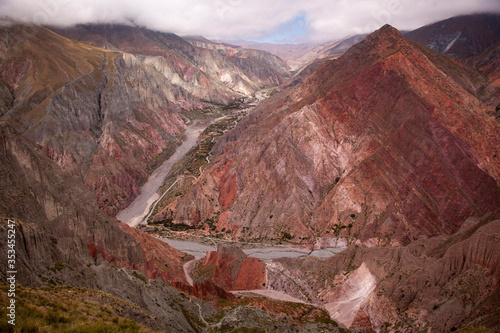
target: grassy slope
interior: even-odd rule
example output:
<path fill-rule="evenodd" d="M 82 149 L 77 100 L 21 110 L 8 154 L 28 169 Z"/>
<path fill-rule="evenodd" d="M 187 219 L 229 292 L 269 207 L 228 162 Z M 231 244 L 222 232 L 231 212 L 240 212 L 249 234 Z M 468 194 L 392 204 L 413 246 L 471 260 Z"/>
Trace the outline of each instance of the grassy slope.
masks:
<path fill-rule="evenodd" d="M 18 42 L 11 42 L 3 55 L 1 65 L 6 65 L 11 63 L 28 62 L 27 73 L 17 83 L 15 107 L 18 101 L 24 101 L 25 105 L 19 105 L 24 114 L 29 111 L 29 117 L 33 120 L 41 117 L 39 113 L 44 111 L 44 106 L 47 102 L 47 98 L 51 98 L 53 94 L 57 92 L 68 83 L 84 75 L 94 72 L 94 75 L 102 75 L 103 66 L 109 66 L 111 61 L 118 55 L 117 53 L 73 41 L 58 35 L 45 28 L 37 27 L 18 26 L 12 29 L 8 36 L 2 35 L 3 38 L 17 38 Z M 29 97 L 28 104 L 24 97 Z"/>
<path fill-rule="evenodd" d="M 16 295 L 16 327 L 7 323 L 7 309 L 3 305 L 0 310 L 0 332 L 139 332 L 144 333 L 153 331 L 137 323 L 133 320 L 126 318 L 127 314 L 131 317 L 137 316 L 146 317 L 152 317 L 149 313 L 127 302 L 102 292 L 91 289 L 64 286 L 32 288 L 17 286 Z M 8 286 L 2 282 L 0 286 L 0 296 L 1 304 L 8 304 Z"/>

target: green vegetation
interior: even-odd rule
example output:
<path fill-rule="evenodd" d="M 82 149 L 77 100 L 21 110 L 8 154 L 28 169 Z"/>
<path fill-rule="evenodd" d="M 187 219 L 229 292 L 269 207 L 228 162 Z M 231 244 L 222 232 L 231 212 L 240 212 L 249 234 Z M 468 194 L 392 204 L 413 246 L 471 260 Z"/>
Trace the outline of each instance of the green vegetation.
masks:
<path fill-rule="evenodd" d="M 162 225 L 167 228 L 174 231 L 186 231 L 192 229 L 196 228 L 195 227 L 188 225 L 180 223 L 176 224 L 177 223 L 173 223 L 173 219 L 172 218 L 168 218 L 163 220 L 155 222 L 150 224 L 151 226 L 155 226 Z"/>
<path fill-rule="evenodd" d="M 342 230 L 347 229 L 348 229 L 350 235 L 351 230 L 353 226 L 353 224 L 351 223 L 347 226 L 339 224 L 334 224 L 332 227 L 332 229 L 335 235 L 338 236 L 339 236 Z M 353 214 L 351 214 L 351 218 L 353 218 L 356 216 Z"/>
<path fill-rule="evenodd" d="M 120 309 L 122 313 L 124 309 L 142 316 L 152 316 L 141 309 L 129 303 L 99 291 L 85 288 L 68 287 L 64 286 L 33 288 L 18 286 L 16 293 L 16 325 L 12 326 L 5 320 L 0 321 L 0 332 L 118 332 L 154 332 L 130 319 L 117 315 L 114 309 Z M 0 286 L 0 299 L 2 304 L 8 304 L 8 285 L 3 282 Z M 1 307 L 0 314 L 1 318 L 7 318 L 6 307 Z"/>
<path fill-rule="evenodd" d="M 133 270 L 132 275 L 138 279 L 142 280 L 145 284 L 147 281 L 147 280 L 142 274 L 138 273 L 135 270 L 134 272 Z"/>
<path fill-rule="evenodd" d="M 67 266 L 59 262 L 56 262 L 54 265 L 55 270 L 59 271 L 65 268 Z"/>

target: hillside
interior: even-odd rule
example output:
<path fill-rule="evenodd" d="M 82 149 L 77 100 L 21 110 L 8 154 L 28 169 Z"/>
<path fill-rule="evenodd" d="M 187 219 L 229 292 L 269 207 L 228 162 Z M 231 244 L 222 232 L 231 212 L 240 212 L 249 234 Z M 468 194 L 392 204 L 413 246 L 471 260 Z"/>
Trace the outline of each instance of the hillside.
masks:
<path fill-rule="evenodd" d="M 221 140 L 213 151 L 212 165 L 207 168 L 188 194 L 169 204 L 170 209 L 161 213 L 177 222 L 201 227 L 208 221 L 214 221 L 218 231 L 224 229 L 228 238 L 251 240 L 281 238 L 289 233 L 295 242 L 311 244 L 340 240 L 374 245 L 405 244 L 415 239 L 454 234 L 466 218 L 496 210 L 500 205 L 498 138 L 499 128 L 493 117 L 487 114 L 485 105 L 474 95 L 473 87 L 480 87 L 485 81 L 478 73 L 408 41 L 396 29 L 386 26 L 368 37 L 337 60 L 327 62 L 301 85 L 270 98 Z"/>
<path fill-rule="evenodd" d="M 436 51 L 444 54 L 456 59 L 462 59 L 480 54 L 488 48 L 500 42 L 500 15 L 494 14 L 478 14 L 455 17 L 434 23 L 404 34 L 408 38 L 417 41 Z"/>
<path fill-rule="evenodd" d="M 82 180 L 93 189 L 101 208 L 112 214 L 127 206 L 139 193 L 139 187 L 148 177 L 153 164 L 163 160 L 173 153 L 182 139 L 187 117 L 184 113 L 204 109 L 211 109 L 232 103 L 252 94 L 261 87 L 279 84 L 287 71 L 275 57 L 260 54 L 253 59 L 234 60 L 239 58 L 224 56 L 212 50 L 197 48 L 176 35 L 155 33 L 148 30 L 119 26 L 110 28 L 93 26 L 67 31 L 68 35 L 79 32 L 88 42 L 115 49 L 111 51 L 67 39 L 45 28 L 30 26 L 13 26 L 0 29 L 2 58 L 0 65 L 0 80 L 2 88 L 1 119 L 15 123 L 26 138 L 38 143 L 45 154 L 60 165 L 65 172 Z M 259 72 L 252 74 L 269 56 L 272 60 Z M 236 76 L 227 76 L 216 68 L 225 68 Z M 110 46 L 116 40 L 121 42 Z"/>

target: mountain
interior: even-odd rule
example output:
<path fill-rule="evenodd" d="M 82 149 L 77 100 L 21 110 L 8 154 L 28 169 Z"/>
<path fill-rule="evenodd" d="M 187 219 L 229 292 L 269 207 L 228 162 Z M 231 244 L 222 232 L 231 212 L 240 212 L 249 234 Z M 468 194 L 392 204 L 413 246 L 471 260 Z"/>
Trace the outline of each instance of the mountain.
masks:
<path fill-rule="evenodd" d="M 330 60 L 338 57 L 355 44 L 361 41 L 367 35 L 357 35 L 330 41 L 323 43 L 282 44 L 262 43 L 242 40 L 234 41 L 235 44 L 244 46 L 253 49 L 263 50 L 271 53 L 286 61 L 293 71 L 298 72 L 311 63 L 320 62 L 327 59 Z"/>
<path fill-rule="evenodd" d="M 287 44 L 283 44 L 263 43 L 251 41 L 241 40 L 237 40 L 232 42 L 234 44 L 243 46 L 248 48 L 266 51 L 275 55 L 284 60 L 289 65 L 292 70 L 296 70 L 304 65 L 304 58 L 307 54 L 320 45 L 313 43 Z"/>
<path fill-rule="evenodd" d="M 436 51 L 447 55 L 456 59 L 462 59 L 480 54 L 488 48 L 500 42 L 500 15 L 496 14 L 477 14 L 455 17 L 425 26 L 405 34 L 406 37 L 417 41 Z"/>
<path fill-rule="evenodd" d="M 500 70 L 499 72 L 500 64 L 500 42 L 476 56 L 464 59 L 464 63 L 474 68 L 486 78 L 487 83 L 482 90 L 478 91 L 480 97 L 485 103 L 491 111 L 491 112 L 495 114 L 497 121 L 500 121 L 500 105 L 497 98 L 500 94 Z"/>
<path fill-rule="evenodd" d="M 496 46 L 491 48 L 464 65 L 409 39 L 390 26 L 383 26 L 336 60 L 327 61 L 303 82 L 267 99 L 215 145 L 208 166 L 184 196 L 170 198 L 156 218 L 191 225 L 230 239 L 257 242 L 266 240 L 287 241 L 317 249 L 332 246 L 347 246 L 346 250 L 330 258 L 278 259 L 267 265 L 267 287 L 324 307 L 341 327 L 380 332 L 454 331 L 473 326 L 493 330 L 498 329 L 499 245 L 500 166 L 498 154 L 500 128 L 492 111 L 500 100 L 497 94 L 485 93 L 498 78 Z M 228 256 L 221 250 L 206 256 L 194 269 L 194 276 L 211 278 L 232 286 L 239 270 L 233 263 L 245 260 L 243 255 Z M 218 271 L 227 266 L 234 267 L 233 280 Z M 246 275 L 258 277 L 257 271 Z"/>
<path fill-rule="evenodd" d="M 404 38 L 398 31 L 387 25 L 352 48 L 339 59 L 326 62 L 302 84 L 278 94 L 263 102 L 242 122 L 222 138 L 212 151 L 211 164 L 187 194 L 160 205 L 169 208 L 160 212 L 156 219 L 172 218 L 176 222 L 200 227 L 212 223 L 229 238 L 246 240 L 291 239 L 295 242 L 315 246 L 341 242 L 374 245 L 404 245 L 414 240 L 455 233 L 466 219 L 472 216 L 479 217 L 500 207 L 499 125 L 476 94 L 487 81 L 480 73 Z"/>
<path fill-rule="evenodd" d="M 343 39 L 328 42 L 315 47 L 296 61 L 300 64 L 295 74 L 288 85 L 292 86 L 296 84 L 301 83 L 306 79 L 326 61 L 335 59 L 339 57 L 354 45 L 362 41 L 367 35 L 357 35 Z"/>
<path fill-rule="evenodd" d="M 63 31 L 69 36 L 109 48 L 103 49 L 71 40 L 42 27 L 16 25 L 0 29 L 1 46 L 0 79 L 1 93 L 0 114 L 2 120 L 8 120 L 16 124 L 25 137 L 39 144 L 41 150 L 70 175 L 81 179 L 94 190 L 101 208 L 112 214 L 127 206 L 139 193 L 139 187 L 147 179 L 153 163 L 163 160 L 174 152 L 176 145 L 180 143 L 185 127 L 185 112 L 229 104 L 253 93 L 258 89 L 280 83 L 287 70 L 277 57 L 257 52 L 253 57 L 224 56 L 215 51 L 196 47 L 176 35 L 153 32 L 145 29 L 121 26 L 84 26 Z"/>
<path fill-rule="evenodd" d="M 0 178 L 0 244 L 8 245 L 10 225 L 15 225 L 18 314 L 29 315 L 29 321 L 18 321 L 20 331 L 32 331 L 42 324 L 58 330 L 76 330 L 88 321 L 94 330 L 158 330 L 182 332 L 261 331 L 336 332 L 352 328 L 379 331 L 453 331 L 471 326 L 498 329 L 500 169 L 498 107 L 498 44 L 459 62 L 409 39 L 390 26 L 384 26 L 337 58 L 338 44 L 324 50 L 333 57 L 281 92 L 270 87 L 286 81 L 288 68 L 277 56 L 199 38 L 185 38 L 132 26 L 92 25 L 54 30 L 42 27 L 16 25 L 0 27 Z M 203 135 L 203 140 L 172 172 L 185 178 L 155 206 L 152 219 L 163 224 L 232 240 L 286 242 L 312 249 L 336 246 L 348 249 L 330 258 L 282 259 L 269 263 L 249 257 L 235 246 L 220 246 L 198 262 L 159 239 L 122 223 L 112 216 L 133 199 L 155 165 L 170 157 L 184 138 L 188 121 L 224 111 L 262 91 L 272 95 L 251 111 L 223 120 L 237 125 L 230 131 L 218 123 Z M 280 291 L 311 304 L 292 303 L 247 295 L 237 297 L 227 289 L 251 289 Z M 0 299 L 8 300 L 6 283 L 0 285 Z M 4 264 L 0 274 L 4 282 L 9 274 Z"/>
<path fill-rule="evenodd" d="M 75 325 L 90 325 L 97 330 L 110 330 L 119 324 L 120 331 L 129 327 L 134 328 L 138 323 L 156 331 L 201 332 L 222 326 L 229 330 L 237 329 L 254 331 L 275 329 L 281 331 L 293 329 L 299 332 L 320 331 L 338 332 L 336 325 L 323 310 L 313 306 L 251 298 L 240 301 L 226 291 L 207 281 L 188 286 L 182 266 L 191 256 L 174 249 L 163 241 L 127 226 L 99 210 L 93 193 L 79 181 L 64 175 L 57 164 L 38 151 L 37 145 L 25 138 L 6 122 L 0 122 L 0 174 L 3 182 L 0 194 L 0 244 L 7 245 L 10 225 L 15 225 L 17 325 L 21 330 L 34 331 L 44 322 L 54 330 L 64 327 L 75 330 Z M 0 299 L 8 301 L 6 284 L 2 284 Z M 4 265 L 0 273 L 3 280 L 12 275 Z M 190 291 L 201 299 L 187 295 L 184 290 Z M 4 322 L 1 329 L 11 330 Z M 30 302 L 21 302 L 34 294 Z M 97 316 L 96 308 L 105 313 Z M 279 316 L 284 310 L 289 316 Z M 1 309 L 2 315 L 6 315 L 6 309 Z M 75 309 L 82 309 L 76 314 Z"/>
<path fill-rule="evenodd" d="M 280 84 L 289 73 L 285 62 L 272 54 L 266 52 L 241 48 L 235 48 L 225 44 L 211 42 L 205 39 L 203 43 L 198 39 L 184 39 L 174 34 L 152 31 L 145 28 L 120 25 L 81 25 L 67 29 L 53 28 L 56 32 L 69 38 L 100 47 L 114 49 L 129 53 L 153 57 L 161 57 L 172 63 L 174 68 L 173 75 L 177 74 L 182 78 L 200 75 L 206 76 L 210 82 L 216 82 L 245 95 L 252 95 L 257 91 L 263 88 Z"/>
<path fill-rule="evenodd" d="M 380 247 L 368 248 L 352 246 L 345 251 L 325 260 L 311 257 L 303 260 L 281 259 L 274 261 L 268 271 L 270 287 L 308 301 L 312 299 L 326 308 L 335 320 L 344 327 L 363 329 L 373 332 L 388 331 L 420 332 L 427 331 L 448 332 L 470 327 L 481 327 L 486 331 L 499 330 L 499 283 L 500 279 L 499 262 L 500 244 L 497 240 L 500 232 L 500 222 L 498 213 L 467 220 L 457 234 L 449 237 L 439 237 L 417 241 L 405 247 Z"/>
<path fill-rule="evenodd" d="M 199 72 L 185 76 L 179 84 L 165 74 L 171 65 L 159 55 L 152 64 L 147 56 L 100 48 L 65 38 L 44 27 L 14 25 L 0 30 L 2 104 L 0 126 L 0 176 L 2 180 L 0 195 L 0 245 L 13 244 L 8 232 L 15 224 L 17 325 L 20 331 L 34 331 L 45 325 L 54 331 L 79 330 L 85 321 L 89 330 L 109 330 L 199 332 L 219 329 L 257 331 L 275 330 L 318 331 L 340 331 L 325 311 L 317 307 L 250 297 L 242 300 L 208 280 L 189 284 L 183 265 L 193 257 L 173 248 L 164 242 L 118 221 L 110 212 L 131 198 L 139 180 L 146 177 L 152 159 L 172 153 L 186 126 L 183 119 L 199 108 L 212 108 L 241 97 L 220 81 L 201 80 L 208 75 Z M 1 283 L 0 299 L 8 301 L 8 285 Z M 0 272 L 3 281 L 12 274 L 4 264 Z M 2 330 L 11 331 L 12 327 L 2 323 Z M 7 309 L 1 309 L 2 316 L 7 315 Z M 24 301 L 31 297 L 33 302 Z"/>

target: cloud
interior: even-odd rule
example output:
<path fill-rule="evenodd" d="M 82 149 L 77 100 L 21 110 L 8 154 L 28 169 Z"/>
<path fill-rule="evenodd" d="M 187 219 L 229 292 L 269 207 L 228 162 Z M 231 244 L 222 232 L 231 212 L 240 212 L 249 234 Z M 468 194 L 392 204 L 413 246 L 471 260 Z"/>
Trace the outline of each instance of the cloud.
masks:
<path fill-rule="evenodd" d="M 5 15 L 17 21 L 48 25 L 60 25 L 65 26 L 86 23 L 133 23 L 157 30 L 176 33 L 180 35 L 200 35 L 214 39 L 268 39 L 278 32 L 284 38 L 294 38 L 283 33 L 283 28 L 298 18 L 304 22 L 298 37 L 314 41 L 327 40 L 358 33 L 368 33 L 388 23 L 402 30 L 414 29 L 426 24 L 458 15 L 482 12 L 500 12 L 500 4 L 498 0 L 459 0 L 451 1 L 429 0 L 305 0 L 255 0 L 251 1 L 237 0 L 144 0 L 140 1 L 132 0 L 0 0 L 0 15 Z"/>

